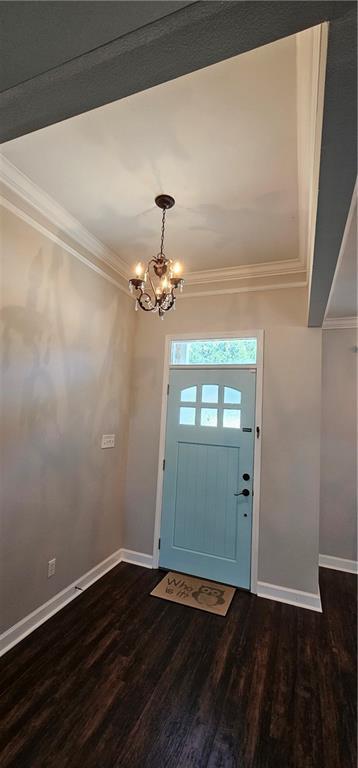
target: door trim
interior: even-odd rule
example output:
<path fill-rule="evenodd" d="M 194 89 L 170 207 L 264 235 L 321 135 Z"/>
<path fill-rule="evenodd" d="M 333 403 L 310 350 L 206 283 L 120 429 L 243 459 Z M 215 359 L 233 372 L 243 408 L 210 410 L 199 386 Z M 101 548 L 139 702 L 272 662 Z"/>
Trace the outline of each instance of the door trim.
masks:
<path fill-rule="evenodd" d="M 232 338 L 257 338 L 257 359 L 256 364 L 244 365 L 220 366 L 220 371 L 224 368 L 237 369 L 256 369 L 256 375 L 255 432 L 256 427 L 260 427 L 260 436 L 254 440 L 254 474 L 253 497 L 252 532 L 251 559 L 251 592 L 257 594 L 258 571 L 259 522 L 260 502 L 260 493 L 262 426 L 263 371 L 264 330 L 240 330 L 229 332 L 203 332 L 180 334 L 168 334 L 165 338 L 160 431 L 155 518 L 153 552 L 153 568 L 157 568 L 159 563 L 159 542 L 161 523 L 163 484 L 163 464 L 165 449 L 167 406 L 167 391 L 169 380 L 170 370 L 181 366 L 170 366 L 170 346 L 172 341 L 179 340 L 213 339 Z M 211 368 L 219 366 L 200 366 L 200 369 Z M 185 366 L 185 369 L 196 368 L 199 366 Z"/>

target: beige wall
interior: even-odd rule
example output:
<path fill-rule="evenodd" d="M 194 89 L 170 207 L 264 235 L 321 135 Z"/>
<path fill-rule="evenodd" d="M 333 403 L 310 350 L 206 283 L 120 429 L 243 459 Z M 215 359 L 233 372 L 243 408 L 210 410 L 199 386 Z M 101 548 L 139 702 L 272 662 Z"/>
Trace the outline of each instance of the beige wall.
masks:
<path fill-rule="evenodd" d="M 223 296 L 181 299 L 176 310 L 162 321 L 134 310 L 132 302 L 123 292 L 74 258 L 64 249 L 6 210 L 3 215 L 0 327 L 1 339 L 1 505 L 2 629 L 8 628 L 120 547 L 152 553 L 159 440 L 162 375 L 165 333 L 265 329 L 265 348 L 262 451 L 262 499 L 260 521 L 259 580 L 314 593 L 317 588 L 319 477 L 321 331 L 305 328 L 306 290 L 298 289 L 242 293 Z M 107 451 L 99 449 L 101 434 L 116 432 L 116 449 Z M 47 580 L 47 561 L 56 556 L 56 576 Z"/>
<path fill-rule="evenodd" d="M 153 543 L 164 347 L 165 334 L 263 328 L 265 332 L 264 363 L 262 470 L 259 563 L 259 579 L 281 586 L 312 592 L 317 592 L 319 513 L 320 411 L 321 377 L 321 330 L 305 328 L 306 290 L 292 289 L 181 299 L 176 310 L 160 321 L 157 317 L 138 312 L 135 346 L 130 422 L 129 455 L 127 474 L 124 541 L 126 547 L 152 554 Z"/>
<path fill-rule="evenodd" d="M 322 435 L 321 458 L 321 499 L 320 522 L 320 553 L 346 559 L 357 560 L 357 350 L 358 338 L 356 329 L 341 329 L 323 331 L 322 366 Z"/>
<path fill-rule="evenodd" d="M 70 255 L 63 249 L 9 212 L 3 212 L 2 227 L 1 307 L 0 311 L 2 420 L 1 427 L 1 556 L 3 596 L 1 606 L 2 629 L 13 624 L 119 548 L 122 542 L 121 501 L 126 457 L 129 381 L 134 323 L 133 305 L 123 292 Z M 101 433 L 116 433 L 116 449 L 100 450 Z M 56 576 L 47 580 L 47 561 L 55 556 L 57 560 Z"/>

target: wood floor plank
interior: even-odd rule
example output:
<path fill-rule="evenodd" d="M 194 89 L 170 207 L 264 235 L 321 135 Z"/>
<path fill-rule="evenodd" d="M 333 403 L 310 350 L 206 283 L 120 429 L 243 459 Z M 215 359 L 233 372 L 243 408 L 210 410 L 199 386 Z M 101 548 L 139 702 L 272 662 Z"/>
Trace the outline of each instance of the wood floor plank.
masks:
<path fill-rule="evenodd" d="M 149 593 L 162 576 L 159 572 L 121 563 L 0 659 L 0 763 L 2 768 L 319 768 L 356 768 L 356 629 L 356 576 L 322 569 L 320 577 L 324 615 L 262 599 L 238 590 L 225 618 L 153 598 Z"/>

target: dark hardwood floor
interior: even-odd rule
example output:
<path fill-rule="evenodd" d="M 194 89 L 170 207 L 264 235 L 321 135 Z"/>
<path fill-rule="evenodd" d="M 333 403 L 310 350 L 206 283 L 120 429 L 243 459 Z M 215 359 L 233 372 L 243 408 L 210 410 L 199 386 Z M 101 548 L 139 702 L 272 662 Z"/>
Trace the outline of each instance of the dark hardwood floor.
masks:
<path fill-rule="evenodd" d="M 346 574 L 322 569 L 320 575 L 323 615 L 254 597 L 238 590 L 226 619 L 148 596 L 161 574 L 123 563 L 114 569 L 0 660 L 1 706 L 0 766 L 8 768 L 356 768 L 356 648 L 356 577 Z"/>

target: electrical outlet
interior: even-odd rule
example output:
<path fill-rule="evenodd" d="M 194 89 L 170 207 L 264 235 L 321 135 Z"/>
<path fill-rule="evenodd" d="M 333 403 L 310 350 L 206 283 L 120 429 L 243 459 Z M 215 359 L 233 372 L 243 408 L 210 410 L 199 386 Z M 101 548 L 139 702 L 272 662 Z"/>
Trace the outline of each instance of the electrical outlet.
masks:
<path fill-rule="evenodd" d="M 56 558 L 54 558 L 48 561 L 48 578 L 54 576 L 56 569 Z"/>
<path fill-rule="evenodd" d="M 115 435 L 113 434 L 104 434 L 103 436 L 102 434 L 101 447 L 102 449 L 111 448 L 115 447 Z"/>

